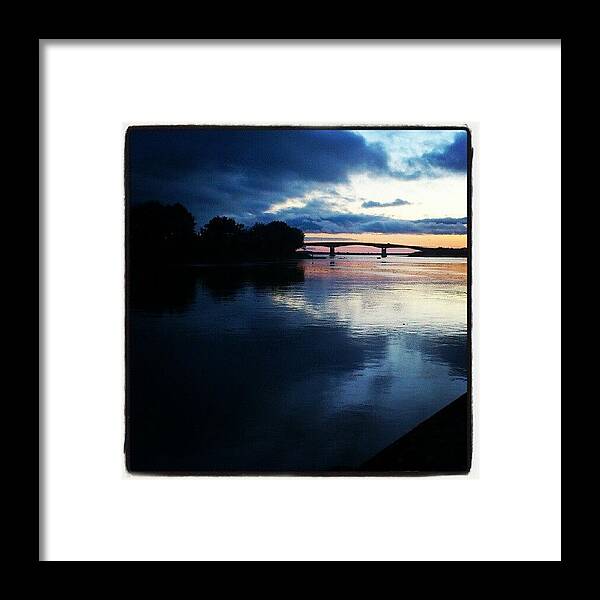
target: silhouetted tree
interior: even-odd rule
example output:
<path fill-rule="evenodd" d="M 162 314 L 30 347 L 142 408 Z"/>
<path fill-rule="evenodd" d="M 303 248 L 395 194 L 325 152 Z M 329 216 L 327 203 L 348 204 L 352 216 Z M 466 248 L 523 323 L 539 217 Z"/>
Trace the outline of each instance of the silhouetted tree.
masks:
<path fill-rule="evenodd" d="M 195 220 L 182 204 L 166 205 L 153 202 L 131 207 L 129 214 L 129 258 L 134 265 L 171 264 L 226 260 L 245 260 L 255 258 L 283 258 L 293 256 L 295 251 L 304 244 L 304 233 L 299 229 L 291 227 L 281 221 L 255 225 L 248 228 L 231 218 L 222 216 L 215 217 L 203 226 L 197 235 Z"/>
<path fill-rule="evenodd" d="M 194 251 L 194 246 L 197 242 L 194 218 L 184 206 L 178 203 L 173 205 L 165 205 L 155 202 L 151 202 L 139 205 L 132 206 L 129 212 L 129 243 L 130 259 L 135 263 L 146 263 L 151 262 L 168 263 L 187 262 Z"/>
<path fill-rule="evenodd" d="M 291 255 L 304 243 L 304 233 L 299 229 L 288 226 L 285 222 L 279 221 L 274 221 L 267 224 L 255 224 L 249 231 L 249 241 L 250 251 L 257 256 L 268 256 L 283 257 Z"/>
<path fill-rule="evenodd" d="M 256 224 L 249 228 L 228 217 L 215 217 L 200 229 L 199 250 L 200 257 L 222 260 L 258 258 L 285 258 L 293 255 L 297 249 L 304 244 L 304 235 L 302 231 L 296 228 L 292 228 L 282 221 L 276 221 L 266 224 Z"/>
<path fill-rule="evenodd" d="M 220 257 L 234 257 L 242 254 L 243 248 L 243 237 L 245 230 L 243 225 L 237 223 L 234 219 L 226 217 L 219 216 L 213 218 L 201 228 L 199 239 L 199 252 L 200 258 L 205 257 L 216 259 Z"/>
<path fill-rule="evenodd" d="M 242 234 L 244 230 L 244 225 L 237 223 L 233 218 L 217 216 L 213 218 L 201 228 L 200 235 L 207 239 L 213 238 L 218 239 L 222 239 L 227 236 L 238 236 Z"/>

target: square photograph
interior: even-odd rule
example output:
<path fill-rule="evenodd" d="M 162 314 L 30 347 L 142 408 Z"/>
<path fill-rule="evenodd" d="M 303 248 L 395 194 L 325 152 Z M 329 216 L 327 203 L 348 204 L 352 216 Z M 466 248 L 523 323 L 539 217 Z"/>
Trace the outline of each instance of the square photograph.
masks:
<path fill-rule="evenodd" d="M 129 473 L 167 475 L 400 475 L 466 474 L 471 470 L 472 440 L 471 370 L 471 135 L 468 127 L 131 126 L 125 136 L 126 359 L 126 465 Z"/>

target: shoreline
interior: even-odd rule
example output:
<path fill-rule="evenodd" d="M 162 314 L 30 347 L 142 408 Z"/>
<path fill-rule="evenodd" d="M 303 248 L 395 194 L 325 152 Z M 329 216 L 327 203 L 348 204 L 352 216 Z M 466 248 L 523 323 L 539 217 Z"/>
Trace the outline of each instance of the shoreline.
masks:
<path fill-rule="evenodd" d="M 445 255 L 422 255 L 421 253 L 407 254 L 389 254 L 383 258 L 379 254 L 373 253 L 341 253 L 337 253 L 333 258 L 327 253 L 315 253 L 309 256 L 295 256 L 284 258 L 260 259 L 253 259 L 237 261 L 231 260 L 188 263 L 175 263 L 135 265 L 128 264 L 129 271 L 145 271 L 157 269 L 174 270 L 199 269 L 209 267 L 238 267 L 287 265 L 296 264 L 301 261 L 306 260 L 335 260 L 335 257 L 371 257 L 383 260 L 396 257 L 416 259 L 429 258 L 452 258 L 467 259 L 467 256 Z"/>
<path fill-rule="evenodd" d="M 469 393 L 465 393 L 424 421 L 361 465 L 357 470 L 365 474 L 374 473 L 384 474 L 403 473 L 430 475 L 441 474 L 468 474 L 471 468 L 472 452 L 472 411 Z"/>

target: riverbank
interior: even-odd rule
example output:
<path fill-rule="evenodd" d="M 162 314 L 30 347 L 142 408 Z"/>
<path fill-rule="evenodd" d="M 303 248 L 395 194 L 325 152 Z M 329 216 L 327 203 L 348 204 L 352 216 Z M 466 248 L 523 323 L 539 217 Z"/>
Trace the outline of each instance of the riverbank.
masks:
<path fill-rule="evenodd" d="M 471 467 L 472 439 L 472 423 L 470 396 L 466 393 L 461 396 L 359 467 L 359 471 L 366 473 L 407 473 L 416 475 L 427 474 L 467 474 Z"/>

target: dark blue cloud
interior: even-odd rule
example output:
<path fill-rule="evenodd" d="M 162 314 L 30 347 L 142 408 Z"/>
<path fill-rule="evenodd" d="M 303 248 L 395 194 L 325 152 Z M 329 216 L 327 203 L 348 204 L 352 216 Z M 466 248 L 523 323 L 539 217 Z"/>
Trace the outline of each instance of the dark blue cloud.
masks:
<path fill-rule="evenodd" d="M 298 227 L 307 233 L 343 233 L 352 232 L 356 233 L 369 232 L 377 233 L 430 234 L 467 234 L 467 217 L 457 218 L 444 217 L 413 220 L 405 220 L 367 214 L 339 212 L 334 210 L 324 202 L 315 199 L 302 208 L 289 208 L 276 213 L 275 218 L 286 221 L 290 226 Z"/>
<path fill-rule="evenodd" d="M 421 158 L 432 166 L 449 171 L 458 172 L 465 172 L 467 168 L 467 137 L 465 132 L 459 132 L 452 143 L 445 147 L 424 154 Z"/>
<path fill-rule="evenodd" d="M 294 195 L 301 195 L 315 187 L 345 183 L 353 172 L 389 173 L 387 153 L 380 144 L 368 144 L 362 136 L 343 130 L 211 129 L 160 128 L 156 129 L 134 128 L 129 131 L 129 155 L 130 197 L 133 202 L 153 200 L 184 203 L 200 220 L 218 214 L 228 214 L 243 219 L 257 218 L 273 203 Z"/>
<path fill-rule="evenodd" d="M 365 201 L 362 203 L 362 207 L 365 208 L 387 207 L 398 206 L 410 205 L 411 202 L 398 198 L 388 203 L 373 201 Z"/>
<path fill-rule="evenodd" d="M 456 173 L 465 173 L 467 169 L 468 152 L 467 143 L 467 134 L 463 131 L 459 131 L 452 142 L 442 147 L 434 149 L 419 156 L 407 160 L 408 169 L 404 172 L 398 173 L 398 177 L 404 177 L 410 179 Z"/>
<path fill-rule="evenodd" d="M 336 130 L 223 129 L 181 128 L 150 129 L 138 128 L 130 132 L 131 167 L 133 172 L 161 170 L 165 175 L 179 176 L 183 173 L 202 169 L 234 171 L 238 169 L 250 170 L 268 178 L 273 176 L 322 182 L 346 182 L 349 171 L 358 170 L 386 171 L 388 167 L 386 154 L 381 145 L 368 143 L 360 136 L 350 131 Z"/>

